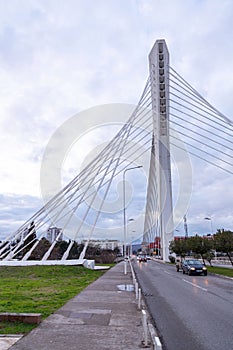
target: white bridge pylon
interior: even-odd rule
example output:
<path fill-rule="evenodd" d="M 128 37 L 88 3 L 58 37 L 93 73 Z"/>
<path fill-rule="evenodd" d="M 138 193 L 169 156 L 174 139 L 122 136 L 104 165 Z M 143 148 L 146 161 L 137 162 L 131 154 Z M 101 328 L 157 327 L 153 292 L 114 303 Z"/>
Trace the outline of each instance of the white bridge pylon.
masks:
<path fill-rule="evenodd" d="M 150 164 L 150 169 L 156 171 L 151 171 L 149 175 L 147 195 L 147 203 L 151 202 L 151 198 L 154 192 L 154 187 L 157 189 L 156 194 L 157 201 L 153 201 L 152 212 L 157 213 L 156 221 L 149 225 L 149 230 L 153 228 L 157 224 L 158 231 L 153 234 L 153 239 L 156 235 L 160 238 L 161 252 L 161 256 L 164 261 L 169 261 L 169 245 L 173 238 L 174 227 L 173 222 L 172 185 L 171 180 L 170 134 L 169 129 L 169 55 L 165 40 L 157 40 L 149 55 L 149 64 L 151 87 L 152 108 L 153 116 L 153 134 L 151 155 Z M 143 242 L 149 242 L 146 238 L 148 223 L 146 222 L 149 212 L 146 212 L 145 228 Z"/>
<path fill-rule="evenodd" d="M 164 261 L 168 261 L 169 251 L 169 244 L 173 237 L 174 226 L 173 221 L 177 223 L 174 213 L 172 195 L 171 166 L 171 151 L 175 149 L 180 151 L 181 159 L 187 153 L 213 165 L 224 171 L 229 175 L 233 175 L 233 128 L 231 120 L 227 118 L 207 101 L 169 65 L 169 53 L 164 40 L 157 40 L 154 45 L 149 56 L 149 77 L 137 106 L 121 129 L 102 151 L 69 183 L 16 231 L 7 237 L 0 245 L 0 263 L 16 259 L 23 261 L 31 260 L 33 255 L 40 244 L 40 240 L 45 237 L 49 228 L 56 226 L 62 230 L 55 239 L 59 239 L 59 235 L 70 239 L 61 261 L 69 260 L 69 256 L 73 246 L 82 237 L 84 232 L 87 238 L 86 244 L 79 258 L 85 258 L 87 243 L 93 236 L 98 222 L 101 218 L 111 187 L 115 185 L 126 169 L 141 164 L 141 160 L 148 156 L 149 164 L 146 207 L 144 215 L 145 219 L 142 245 L 145 249 L 149 249 L 152 242 L 159 242 L 160 255 Z M 52 259 L 53 251 L 56 247 L 56 240 L 49 247 L 41 259 L 44 263 Z M 185 188 L 182 192 L 180 207 L 184 211 L 179 213 L 181 219 L 186 213 L 187 207 L 182 204 L 186 192 L 190 194 L 190 189 Z M 117 212 L 123 215 L 122 206 Z"/>

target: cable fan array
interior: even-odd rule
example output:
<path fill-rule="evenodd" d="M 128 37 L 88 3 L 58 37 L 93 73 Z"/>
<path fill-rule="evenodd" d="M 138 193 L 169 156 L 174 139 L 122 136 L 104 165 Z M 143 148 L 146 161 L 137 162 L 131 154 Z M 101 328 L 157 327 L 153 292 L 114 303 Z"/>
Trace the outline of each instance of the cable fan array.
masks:
<path fill-rule="evenodd" d="M 150 89 L 150 81 L 148 80 L 139 102 L 129 119 L 108 145 L 101 151 L 99 155 L 88 164 L 79 174 L 32 217 L 26 222 L 13 234 L 7 237 L 0 248 L 0 258 L 8 260 L 18 256 L 30 245 L 30 249 L 23 255 L 22 260 L 27 260 L 37 246 L 40 239 L 45 236 L 48 228 L 54 225 L 63 229 L 44 255 L 42 260 L 47 260 L 59 239 L 62 235 L 66 237 L 72 237 L 66 251 L 63 255 L 62 259 L 68 259 L 70 251 L 74 243 L 84 232 L 88 242 L 93 235 L 96 225 L 102 214 L 102 210 L 106 199 L 111 189 L 114 179 L 121 174 L 126 168 L 135 163 L 149 151 L 151 146 L 151 135 L 153 131 Z M 36 233 L 35 237 L 27 244 L 29 238 L 33 232 Z M 81 255 L 85 256 L 85 249 Z M 121 206 L 120 210 L 124 210 Z"/>
<path fill-rule="evenodd" d="M 186 81 L 171 67 L 169 67 L 169 129 L 170 147 L 174 147 L 189 153 L 190 157 L 194 160 L 192 156 L 216 167 L 230 174 L 233 174 L 233 122 L 216 109 L 205 99 Z M 147 243 L 155 243 L 154 248 L 160 248 L 161 229 L 159 220 L 160 216 L 158 202 L 158 186 L 156 174 L 156 164 L 154 160 L 154 155 L 156 151 L 155 146 L 156 142 L 152 142 L 150 167 L 144 227 L 143 242 Z"/>
<path fill-rule="evenodd" d="M 156 146 L 154 139 L 154 128 L 152 108 L 150 79 L 149 78 L 138 104 L 130 117 L 117 134 L 111 141 L 79 174 L 15 232 L 7 237 L 0 247 L 0 259 L 7 260 L 20 256 L 23 260 L 27 260 L 38 245 L 40 239 L 46 236 L 47 229 L 54 225 L 63 229 L 41 259 L 48 260 L 60 236 L 71 237 L 69 246 L 61 259 L 68 259 L 70 251 L 75 241 L 85 232 L 87 244 L 93 235 L 98 221 L 102 219 L 104 204 L 111 192 L 111 188 L 114 183 L 131 164 L 136 163 L 143 157 L 147 155 L 150 163 L 148 188 L 143 239 L 147 242 L 152 242 L 160 235 L 158 197 L 155 160 Z M 209 103 L 170 66 L 169 71 L 170 142 L 171 146 L 182 148 L 186 147 L 190 154 L 227 172 L 233 174 L 232 150 L 233 152 L 233 123 Z M 87 245 L 86 245 L 81 255 L 84 257 Z M 24 254 L 25 248 L 30 245 L 30 249 Z M 118 212 L 124 209 L 121 207 Z M 29 240 L 33 233 L 33 238 Z"/>
<path fill-rule="evenodd" d="M 207 101 L 178 74 L 175 70 L 170 67 L 170 76 L 169 80 L 170 94 L 170 130 L 174 130 L 179 133 L 180 137 L 187 147 L 189 153 L 231 174 L 233 174 L 233 126 L 233 122 L 227 118 Z M 171 144 L 177 147 L 183 147 L 177 141 L 171 132 Z"/>

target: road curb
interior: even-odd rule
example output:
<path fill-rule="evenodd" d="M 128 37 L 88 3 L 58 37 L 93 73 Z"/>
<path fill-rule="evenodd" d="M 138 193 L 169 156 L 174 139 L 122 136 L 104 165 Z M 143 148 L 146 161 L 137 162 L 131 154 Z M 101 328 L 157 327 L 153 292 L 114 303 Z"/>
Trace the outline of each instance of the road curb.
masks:
<path fill-rule="evenodd" d="M 162 350 L 162 345 L 156 329 L 152 323 L 147 319 L 147 323 L 148 331 L 150 336 L 151 342 L 152 345 L 153 343 L 153 350 Z M 132 264 L 130 260 L 129 262 L 130 266 L 132 275 L 133 281 L 135 281 L 135 284 L 139 285 L 138 281 L 137 281 L 134 269 Z M 142 310 L 145 310 L 148 316 L 149 315 L 151 319 L 151 316 L 146 306 L 146 303 L 143 296 L 142 298 Z M 137 299 L 137 292 L 135 287 L 136 297 Z"/>

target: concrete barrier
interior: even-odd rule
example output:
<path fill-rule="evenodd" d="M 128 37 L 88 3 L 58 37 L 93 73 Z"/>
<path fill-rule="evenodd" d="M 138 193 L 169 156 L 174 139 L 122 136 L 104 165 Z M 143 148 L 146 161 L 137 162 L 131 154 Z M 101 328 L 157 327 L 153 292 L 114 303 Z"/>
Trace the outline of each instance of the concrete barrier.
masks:
<path fill-rule="evenodd" d="M 21 322 L 33 324 L 39 324 L 41 321 L 41 314 L 39 313 L 0 313 L 0 321 L 17 322 Z"/>

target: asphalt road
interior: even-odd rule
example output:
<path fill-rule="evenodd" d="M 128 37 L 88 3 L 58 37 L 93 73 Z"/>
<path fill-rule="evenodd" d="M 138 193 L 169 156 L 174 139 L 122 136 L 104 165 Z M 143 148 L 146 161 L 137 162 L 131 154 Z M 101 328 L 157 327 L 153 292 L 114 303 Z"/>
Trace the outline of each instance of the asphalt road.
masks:
<path fill-rule="evenodd" d="M 133 264 L 138 281 L 150 312 L 162 341 L 164 350 L 229 350 L 233 349 L 233 280 L 219 277 L 214 275 L 202 276 L 189 276 L 180 272 L 176 272 L 175 266 L 151 261 L 139 263 L 136 259 Z"/>

